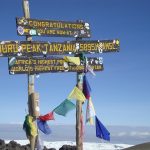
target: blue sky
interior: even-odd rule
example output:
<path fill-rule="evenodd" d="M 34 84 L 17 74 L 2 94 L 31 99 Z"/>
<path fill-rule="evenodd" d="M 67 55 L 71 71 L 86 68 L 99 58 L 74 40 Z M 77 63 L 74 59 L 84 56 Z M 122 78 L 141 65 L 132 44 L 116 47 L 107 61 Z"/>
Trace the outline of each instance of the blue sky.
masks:
<path fill-rule="evenodd" d="M 150 0 L 77 0 L 30 0 L 30 8 L 31 18 L 69 21 L 84 20 L 90 24 L 92 35 L 91 40 L 120 39 L 120 53 L 115 53 L 97 54 L 104 58 L 104 72 L 96 72 L 96 78 L 89 74 L 87 76 L 92 89 L 92 97 L 98 118 L 106 125 L 118 125 L 141 126 L 149 126 L 150 124 L 149 114 L 150 110 L 150 91 L 149 93 L 150 85 L 150 33 L 150 8 L 149 10 Z M 26 113 L 24 109 L 27 109 L 27 75 L 9 75 L 8 70 L 8 59 L 0 57 L 0 112 L 1 116 L 0 123 L 10 123 L 23 122 Z M 57 73 L 53 74 L 49 73 L 40 74 L 40 78 L 35 79 L 35 91 L 40 93 L 40 109 L 42 114 L 48 113 L 61 103 L 68 95 L 76 84 L 76 73 Z M 0 41 L 5 40 L 25 40 L 25 37 L 18 37 L 16 30 L 16 24 L 15 17 L 23 17 L 22 0 L 6 0 L 1 2 L 0 11 L 0 17 L 1 21 L 0 28 Z M 54 124 L 71 124 L 75 123 L 75 109 L 65 117 L 55 115 L 55 119 Z M 50 41 L 58 41 L 73 40 L 73 38 L 34 37 L 33 40 Z M 86 102 L 83 107 L 84 112 L 85 114 Z"/>

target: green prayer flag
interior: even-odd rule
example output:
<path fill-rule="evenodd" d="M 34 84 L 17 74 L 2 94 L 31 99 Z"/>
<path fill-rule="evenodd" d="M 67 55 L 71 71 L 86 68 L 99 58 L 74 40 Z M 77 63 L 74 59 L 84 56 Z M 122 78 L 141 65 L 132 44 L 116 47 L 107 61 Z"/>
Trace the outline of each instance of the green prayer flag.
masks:
<path fill-rule="evenodd" d="M 53 111 L 59 115 L 66 116 L 67 113 L 72 110 L 76 107 L 74 103 L 71 102 L 71 101 L 67 99 L 63 101 L 60 105 L 56 107 Z"/>
<path fill-rule="evenodd" d="M 26 132 L 27 137 L 32 136 L 34 137 L 37 136 L 37 129 L 36 125 L 32 116 L 28 115 L 26 115 L 25 120 L 23 126 L 23 128 Z"/>

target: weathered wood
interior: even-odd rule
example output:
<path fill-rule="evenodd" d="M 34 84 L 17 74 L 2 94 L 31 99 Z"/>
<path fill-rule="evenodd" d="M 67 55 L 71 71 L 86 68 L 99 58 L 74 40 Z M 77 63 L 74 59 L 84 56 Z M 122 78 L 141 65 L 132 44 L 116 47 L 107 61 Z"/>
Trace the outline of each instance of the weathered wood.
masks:
<path fill-rule="evenodd" d="M 31 100 L 32 110 L 31 108 L 32 112 L 32 115 L 37 118 L 40 116 L 40 112 L 39 103 L 39 93 L 35 93 L 35 92 L 31 94 Z"/>
<path fill-rule="evenodd" d="M 32 113 L 31 98 L 31 94 L 34 93 L 34 75 L 30 75 L 26 76 L 28 77 L 28 107 L 29 113 L 32 117 Z M 24 17 L 26 18 L 30 18 L 29 3 L 29 1 L 27 0 L 23 0 L 23 7 Z M 35 148 L 36 137 L 31 136 L 30 139 L 30 144 L 31 150 L 34 150 Z M 30 36 L 26 36 L 26 40 L 28 41 L 32 41 L 32 37 Z"/>
<path fill-rule="evenodd" d="M 81 119 L 82 113 L 82 102 L 77 100 L 76 105 L 76 142 L 77 150 L 83 150 L 83 139 L 82 126 L 81 121 L 82 117 Z M 77 73 L 77 86 L 82 92 L 83 88 L 83 73 Z"/>
<path fill-rule="evenodd" d="M 81 132 L 82 132 L 81 130 L 82 126 L 81 122 L 82 108 L 82 102 L 81 102 L 77 100 L 76 105 L 76 144 L 77 150 L 83 150 L 83 136 Z M 83 90 L 83 73 L 77 73 L 77 86 L 82 92 Z M 79 41 L 83 38 L 76 38 L 76 41 Z"/>

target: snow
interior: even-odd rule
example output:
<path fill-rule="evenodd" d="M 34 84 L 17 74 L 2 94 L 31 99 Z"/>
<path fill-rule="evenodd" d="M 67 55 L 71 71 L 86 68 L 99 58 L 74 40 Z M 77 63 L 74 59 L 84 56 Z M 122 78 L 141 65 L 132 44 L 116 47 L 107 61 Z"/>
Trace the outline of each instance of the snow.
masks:
<path fill-rule="evenodd" d="M 94 143 L 84 142 L 83 145 L 83 149 L 86 150 L 119 150 L 129 147 L 134 146 L 132 145 L 123 144 L 119 144 L 103 143 Z M 46 146 L 48 148 L 55 148 L 57 150 L 64 145 L 74 145 L 77 143 L 70 141 L 60 141 L 52 142 L 44 141 L 43 144 L 44 142 L 44 146 Z M 22 145 L 25 145 L 29 143 L 29 141 L 27 140 L 13 140 Z M 5 143 L 9 143 L 11 141 L 7 140 L 6 139 Z"/>

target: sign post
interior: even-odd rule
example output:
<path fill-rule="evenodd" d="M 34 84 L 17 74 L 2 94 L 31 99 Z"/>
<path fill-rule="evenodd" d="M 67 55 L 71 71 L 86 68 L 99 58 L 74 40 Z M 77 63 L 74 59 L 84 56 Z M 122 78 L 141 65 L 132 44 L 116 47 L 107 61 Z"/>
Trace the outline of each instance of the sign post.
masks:
<path fill-rule="evenodd" d="M 78 100 L 76 102 L 76 146 L 77 150 L 83 150 L 83 135 L 82 131 L 83 133 L 82 128 L 83 124 L 81 123 L 83 122 L 82 118 L 83 120 L 82 115 L 82 102 Z M 83 73 L 77 73 L 77 86 L 82 92 L 83 88 Z"/>
<path fill-rule="evenodd" d="M 28 77 L 28 107 L 29 113 L 32 117 L 33 116 L 32 111 L 31 95 L 33 92 L 34 94 L 34 75 L 27 74 L 29 75 L 27 75 Z M 29 1 L 27 0 L 23 0 L 23 5 L 24 17 L 26 18 L 30 18 L 29 3 Z M 35 148 L 36 137 L 31 136 L 29 140 L 30 140 L 30 144 L 31 150 L 34 150 Z M 28 41 L 32 41 L 32 37 L 30 36 L 26 36 L 26 40 Z M 35 121 L 34 119 L 33 121 Z"/>
<path fill-rule="evenodd" d="M 103 67 L 102 60 L 98 58 L 93 57 L 87 57 L 86 61 L 79 59 L 82 62 L 78 63 L 69 61 L 65 62 L 65 59 L 61 57 L 47 57 L 47 56 L 67 54 L 72 55 L 74 54 L 76 57 L 81 55 L 81 53 L 86 54 L 90 54 L 112 52 L 118 52 L 120 48 L 120 43 L 118 39 L 112 40 L 92 40 L 94 41 L 87 40 L 85 41 L 81 38 L 90 38 L 90 28 L 88 23 L 82 21 L 70 22 L 64 21 L 46 20 L 30 19 L 29 0 L 22 0 L 23 4 L 24 17 L 16 19 L 17 27 L 17 33 L 22 36 L 26 36 L 26 41 L 0 41 L 0 57 L 9 57 L 9 74 L 27 74 L 28 82 L 28 109 L 29 113 L 33 118 L 33 123 L 34 123 L 39 114 L 39 94 L 35 93 L 34 86 L 34 74 L 42 73 L 55 72 L 77 72 L 77 87 L 83 92 L 83 73 L 85 70 L 85 68 L 90 66 L 94 71 L 102 71 Z M 76 144 L 77 150 L 83 150 L 83 131 L 82 103 L 77 98 L 76 107 Z M 73 37 L 77 39 L 73 41 L 59 42 L 32 41 L 32 36 L 40 36 L 63 37 Z M 36 136 L 29 136 L 31 150 L 35 150 Z"/>
<path fill-rule="evenodd" d="M 81 118 L 82 112 L 82 102 L 78 100 L 76 102 L 76 149 L 79 150 L 83 150 L 83 134 L 81 130 L 82 129 L 82 125 L 81 123 L 83 118 Z M 77 86 L 82 92 L 83 88 L 83 73 L 79 73 L 78 71 L 77 76 Z M 82 38 L 76 38 L 76 41 L 78 41 L 82 40 Z"/>

